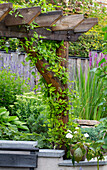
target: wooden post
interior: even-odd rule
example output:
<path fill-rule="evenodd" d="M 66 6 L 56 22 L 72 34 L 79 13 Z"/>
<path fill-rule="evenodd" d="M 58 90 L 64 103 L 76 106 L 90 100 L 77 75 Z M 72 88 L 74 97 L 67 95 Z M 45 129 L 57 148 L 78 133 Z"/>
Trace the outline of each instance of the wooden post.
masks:
<path fill-rule="evenodd" d="M 66 41 L 64 41 L 64 45 L 61 45 L 57 50 L 57 54 L 60 58 L 61 56 L 61 66 L 66 68 L 65 69 L 67 72 L 68 70 L 68 61 L 69 47 L 69 43 Z M 68 123 L 69 117 L 69 112 L 66 108 L 67 108 L 68 100 L 68 95 L 66 92 L 66 95 L 64 97 L 62 96 L 61 95 L 59 99 L 61 99 L 65 101 L 66 101 L 67 104 L 66 105 L 64 109 L 63 107 L 63 110 L 60 116 L 60 119 L 59 117 L 57 118 L 63 122 L 64 125 L 63 125 L 62 124 L 63 127 L 60 128 L 64 128 L 63 130 L 65 131 L 65 126 L 64 126 L 66 124 Z M 66 150 L 65 151 L 64 159 L 68 158 L 66 157 L 67 155 L 67 148 L 65 144 L 65 143 L 64 141 L 61 147 L 58 147 L 58 149 Z M 64 83 L 65 91 L 68 87 L 68 85 L 67 80 L 65 84 Z M 66 111 L 66 115 L 65 113 Z"/>
<path fill-rule="evenodd" d="M 64 45 L 61 45 L 57 50 L 57 54 L 61 59 L 61 65 L 63 68 L 64 66 L 67 72 L 68 70 L 68 61 L 69 47 L 68 48 L 69 44 L 67 41 L 64 41 Z M 66 123 L 67 125 L 68 119 L 68 111 L 67 111 L 66 110 L 66 106 L 65 108 L 61 114 L 63 115 L 61 115 L 61 119 L 65 125 Z M 65 97 L 64 97 L 61 96 L 60 98 L 67 101 L 65 102 L 68 102 L 68 97 L 67 93 Z M 66 84 L 64 84 L 66 90 L 68 87 L 67 81 Z M 66 111 L 67 112 L 66 115 L 63 113 Z"/>

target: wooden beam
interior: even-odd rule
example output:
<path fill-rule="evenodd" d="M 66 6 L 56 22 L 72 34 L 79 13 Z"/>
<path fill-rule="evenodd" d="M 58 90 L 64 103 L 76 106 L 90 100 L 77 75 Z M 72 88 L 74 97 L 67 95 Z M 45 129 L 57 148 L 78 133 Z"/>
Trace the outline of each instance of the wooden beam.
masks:
<path fill-rule="evenodd" d="M 45 28 L 36 28 L 35 30 L 31 30 L 27 31 L 26 27 L 23 26 L 23 25 L 19 27 L 20 26 L 16 26 L 6 27 L 4 22 L 3 20 L 0 24 L 0 37 L 15 38 L 21 38 L 19 39 L 26 37 L 28 37 L 29 38 L 34 36 L 34 32 L 37 32 L 40 37 L 40 35 L 44 37 L 41 39 L 52 40 L 63 41 L 61 40 L 69 41 L 76 41 L 81 34 L 82 33 L 74 33 L 73 30 L 65 31 L 54 31 L 48 30 Z"/>
<path fill-rule="evenodd" d="M 4 4 L 0 4 L 0 21 L 1 21 L 7 16 L 5 15 L 9 15 L 8 14 L 12 9 L 13 6 L 12 3 L 2 3 Z"/>
<path fill-rule="evenodd" d="M 28 33 L 27 33 L 26 29 L 21 26 L 22 27 L 17 26 L 11 27 L 6 27 L 4 20 L 0 22 L 0 37 L 15 38 L 21 38 L 28 37 Z"/>
<path fill-rule="evenodd" d="M 36 16 L 35 22 L 41 27 L 49 27 L 56 23 L 61 17 L 62 17 L 63 13 L 62 11 L 51 11 L 53 12 L 41 13 L 37 18 Z"/>
<path fill-rule="evenodd" d="M 75 33 L 79 32 L 84 33 L 82 32 L 86 32 L 91 29 L 94 25 L 98 24 L 98 18 L 88 18 L 86 19 L 77 26 L 74 30 Z"/>
<path fill-rule="evenodd" d="M 36 28 L 36 32 L 40 35 L 44 36 L 45 37 L 41 39 L 51 40 L 62 41 L 62 40 L 67 41 L 71 41 L 72 42 L 77 41 L 78 37 L 82 34 L 80 33 L 74 33 L 72 30 L 66 31 L 67 30 L 63 31 L 49 31 L 46 29 L 42 28 L 38 28 L 37 30 Z M 32 33 L 29 32 L 29 36 L 32 36 L 30 34 Z"/>
<path fill-rule="evenodd" d="M 74 15 L 64 16 L 59 20 L 56 22 L 56 26 L 53 26 L 52 29 L 53 31 L 66 30 L 72 30 L 73 29 L 78 25 L 84 20 L 84 15 L 82 14 L 76 14 Z"/>
<path fill-rule="evenodd" d="M 41 7 L 30 7 L 32 8 L 27 8 L 17 9 L 12 15 L 8 15 L 5 20 L 5 25 L 8 26 L 13 26 L 17 25 L 30 24 L 41 12 Z"/>

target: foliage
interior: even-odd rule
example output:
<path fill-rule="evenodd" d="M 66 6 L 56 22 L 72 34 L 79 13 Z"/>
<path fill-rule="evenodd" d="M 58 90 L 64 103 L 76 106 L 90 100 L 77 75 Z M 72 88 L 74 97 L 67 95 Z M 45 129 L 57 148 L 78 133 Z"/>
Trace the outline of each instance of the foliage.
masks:
<path fill-rule="evenodd" d="M 103 33 L 104 31 L 104 36 L 105 44 L 104 44 L 106 48 L 104 48 L 106 49 L 102 52 L 107 54 L 107 24 L 106 26 L 102 28 Z"/>
<path fill-rule="evenodd" d="M 91 70 L 97 77 L 98 81 L 98 85 L 102 83 L 103 83 L 103 89 L 102 93 L 103 97 L 102 99 L 103 99 L 101 103 L 99 104 L 103 106 L 104 116 L 105 118 L 107 115 L 107 106 L 106 108 L 107 104 L 107 67 L 106 62 L 107 64 L 107 58 L 105 57 L 101 59 L 98 64 L 98 67 Z"/>
<path fill-rule="evenodd" d="M 0 107 L 0 138 L 3 139 L 7 140 L 11 139 L 12 141 L 12 139 L 16 140 L 20 140 L 21 139 L 21 135 L 25 135 L 25 136 L 27 135 L 23 132 L 26 131 L 28 131 L 28 129 L 24 122 L 20 121 L 19 120 L 17 116 L 10 116 L 9 113 L 5 107 Z"/>
<path fill-rule="evenodd" d="M 100 129 L 99 136 L 97 140 L 95 141 L 90 142 L 90 146 L 89 147 L 87 156 L 87 160 L 91 160 L 91 159 L 96 157 L 97 159 L 97 169 L 99 170 L 99 160 L 100 160 L 104 159 L 104 155 L 106 155 L 107 151 L 107 119 L 105 118 L 103 119 L 101 119 L 101 123 L 98 125 L 97 125 L 96 129 Z"/>
<path fill-rule="evenodd" d="M 88 128 L 81 128 L 83 134 L 87 133 L 89 136 L 90 140 L 94 142 L 95 140 L 95 142 L 100 140 L 104 138 L 105 134 L 106 132 L 107 134 L 107 118 L 106 117 L 99 120 L 101 121 L 98 122 L 101 122 L 94 127 L 96 128 L 90 128 L 92 127 Z"/>
<path fill-rule="evenodd" d="M 87 134 L 86 132 L 83 136 L 81 129 L 80 128 L 79 126 L 78 128 L 78 124 L 74 121 L 70 122 L 70 123 L 68 127 L 69 127 L 69 130 L 66 131 L 66 143 L 68 150 L 68 155 L 67 153 L 68 158 L 71 157 L 72 159 L 73 165 L 75 161 L 80 162 L 78 161 L 82 160 L 83 156 L 86 154 L 87 148 L 86 150 L 87 146 L 86 140 Z"/>
<path fill-rule="evenodd" d="M 48 140 L 49 136 L 48 135 L 48 123 L 47 119 L 48 109 L 48 105 L 49 104 L 45 105 L 42 98 L 42 94 L 40 92 L 35 94 L 33 93 L 35 92 L 28 92 L 30 93 L 25 93 L 22 95 L 17 95 L 17 102 L 14 102 L 14 105 L 11 105 L 11 111 L 12 115 L 16 116 L 17 115 L 21 121 L 25 121 L 29 130 L 29 131 L 32 135 L 29 136 L 29 140 L 34 140 L 38 141 L 38 147 L 41 148 L 47 148 L 51 147 L 51 146 Z M 24 141 L 26 139 L 26 137 L 24 138 L 23 136 Z"/>
<path fill-rule="evenodd" d="M 107 21 L 106 8 L 103 7 L 97 3 L 91 1 L 86 1 L 82 2 L 80 1 L 81 4 L 79 8 L 81 8 L 80 11 L 82 13 L 87 15 L 87 17 L 94 17 L 98 18 L 98 25 L 96 25 L 90 30 L 86 33 L 79 37 L 78 41 L 72 43 L 71 41 L 70 44 L 70 48 L 69 46 L 70 54 L 70 55 L 74 55 L 84 57 L 88 57 L 88 56 L 90 49 L 93 50 L 105 50 L 107 46 L 106 47 L 104 36 L 104 32 L 102 31 L 102 27 L 105 27 L 107 25 Z"/>
<path fill-rule="evenodd" d="M 34 122 L 37 118 L 39 114 L 40 116 L 40 112 L 42 115 L 42 113 L 46 114 L 47 107 L 48 106 L 44 105 L 42 98 L 42 94 L 40 93 L 35 94 L 32 90 L 32 92 L 26 93 L 25 93 L 22 95 L 17 95 L 16 98 L 17 96 L 17 101 L 13 103 L 15 104 L 12 106 L 11 104 L 12 114 L 13 115 L 17 115 L 20 119 L 20 120 L 24 121 L 22 120 L 30 121 L 28 122 L 27 122 L 30 129 L 32 132 L 32 121 Z"/>
<path fill-rule="evenodd" d="M 80 76 L 79 73 L 77 75 L 75 85 L 75 90 L 73 94 L 73 102 L 72 100 L 73 111 L 74 115 L 83 119 L 96 120 L 100 120 L 100 118 L 106 117 L 106 113 L 107 113 L 106 109 L 107 99 L 107 95 L 106 90 L 107 92 L 106 83 L 107 80 L 106 75 L 106 59 L 104 58 L 97 64 L 99 65 L 98 68 L 93 68 L 92 71 L 89 67 L 87 77 L 86 75 L 82 73 L 82 67 L 80 70 Z"/>
<path fill-rule="evenodd" d="M 48 129 L 49 130 L 47 117 L 46 115 L 41 113 L 42 114 L 38 115 L 37 119 L 34 121 L 32 121 L 32 130 L 31 130 L 33 134 L 33 138 L 31 139 L 39 141 L 38 142 L 38 147 L 41 148 L 47 148 L 45 149 L 50 148 L 52 148 L 52 146 L 49 139 L 50 137 L 48 133 Z"/>
<path fill-rule="evenodd" d="M 71 156 L 73 164 L 74 164 L 76 160 L 78 162 L 84 157 L 82 156 L 86 155 L 88 161 L 96 157 L 98 162 L 98 165 L 97 165 L 99 168 L 99 160 L 105 159 L 104 158 L 104 154 L 106 154 L 107 148 L 107 119 L 105 118 L 100 120 L 100 124 L 96 125 L 96 127 L 94 128 L 82 128 L 78 127 L 76 123 L 74 121 L 71 125 L 71 128 L 69 127 L 70 130 L 67 131 L 66 138 L 66 144 L 71 147 L 70 148 Z M 68 157 L 70 153 L 68 151 Z"/>
<path fill-rule="evenodd" d="M 24 78 L 20 78 L 17 74 L 13 73 L 11 73 L 11 70 L 2 69 L 1 71 L 0 69 L 0 107 L 4 107 L 3 106 L 7 108 L 8 109 L 10 109 L 10 106 L 8 106 L 14 104 L 14 103 L 16 100 L 16 95 L 19 94 L 23 94 L 24 91 L 29 91 L 29 85 L 27 85 L 23 79 Z"/>
<path fill-rule="evenodd" d="M 90 50 L 101 50 L 101 51 L 105 49 L 105 45 L 101 45 L 105 42 L 102 35 L 98 32 L 96 32 L 93 30 L 94 31 L 89 31 L 89 33 L 86 33 L 80 36 L 77 41 L 72 43 L 71 41 L 70 44 L 69 51 L 70 55 L 74 56 L 83 57 L 88 57 L 89 55 Z"/>

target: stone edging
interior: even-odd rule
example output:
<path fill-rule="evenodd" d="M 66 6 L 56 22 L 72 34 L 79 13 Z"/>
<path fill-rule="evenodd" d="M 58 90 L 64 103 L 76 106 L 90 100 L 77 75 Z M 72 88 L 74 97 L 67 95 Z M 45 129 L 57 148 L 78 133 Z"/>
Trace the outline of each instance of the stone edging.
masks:
<path fill-rule="evenodd" d="M 65 152 L 64 150 L 60 150 L 46 149 L 39 149 L 38 156 L 39 157 L 46 157 L 50 158 L 48 157 L 53 158 L 51 157 L 55 158 L 59 158 L 64 156 Z"/>
<path fill-rule="evenodd" d="M 75 167 L 78 166 L 97 166 L 97 161 L 93 161 L 87 162 L 89 161 L 82 161 L 78 163 L 75 163 Z M 73 165 L 71 160 L 65 160 L 63 161 L 57 165 L 61 166 L 68 167 L 73 167 Z M 99 166 L 102 166 L 107 165 L 107 161 L 100 161 L 99 164 Z"/>

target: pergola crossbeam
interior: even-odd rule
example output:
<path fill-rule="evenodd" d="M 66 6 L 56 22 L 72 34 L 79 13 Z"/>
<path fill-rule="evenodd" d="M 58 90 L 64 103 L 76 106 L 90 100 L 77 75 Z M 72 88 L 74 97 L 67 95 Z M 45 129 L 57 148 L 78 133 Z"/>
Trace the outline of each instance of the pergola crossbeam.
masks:
<path fill-rule="evenodd" d="M 36 17 L 34 21 L 38 24 L 39 27 L 50 27 L 56 23 L 63 15 L 63 12 L 61 11 L 51 11 L 53 12 L 42 13 L 37 17 Z"/>
<path fill-rule="evenodd" d="M 14 12 L 13 13 L 11 16 L 10 14 L 6 17 L 5 21 L 5 25 L 7 26 L 11 26 L 22 25 L 29 24 L 27 25 L 31 24 L 31 23 L 41 12 L 41 7 L 32 7 L 30 8 L 26 8 L 18 9 Z"/>
<path fill-rule="evenodd" d="M 84 33 L 82 32 L 87 32 L 89 30 L 94 26 L 97 24 L 98 24 L 98 19 L 96 18 L 88 18 L 86 19 L 77 26 L 74 30 L 75 33 L 79 32 Z"/>
<path fill-rule="evenodd" d="M 72 30 L 84 20 L 84 15 L 82 14 L 76 14 L 74 15 L 64 16 L 59 20 L 57 21 L 56 26 L 52 27 L 53 32 L 54 31 L 65 30 Z"/>
<path fill-rule="evenodd" d="M 0 21 L 1 21 L 7 16 L 5 15 L 9 15 L 8 14 L 12 9 L 13 6 L 12 3 L 2 3 L 4 4 L 0 4 Z"/>

